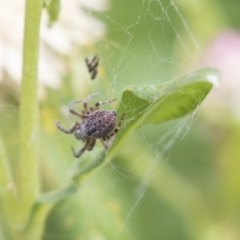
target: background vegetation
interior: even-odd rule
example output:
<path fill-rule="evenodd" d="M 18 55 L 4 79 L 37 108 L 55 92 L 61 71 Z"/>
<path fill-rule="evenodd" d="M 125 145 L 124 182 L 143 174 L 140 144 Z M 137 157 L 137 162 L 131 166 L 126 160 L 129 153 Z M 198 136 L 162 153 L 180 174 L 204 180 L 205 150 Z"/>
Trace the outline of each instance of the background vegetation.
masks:
<path fill-rule="evenodd" d="M 0 203 L 0 239 L 66 239 L 70 240 L 81 239 L 183 239 L 236 240 L 240 238 L 240 169 L 239 132 L 240 126 L 237 88 L 239 84 L 239 58 L 236 57 L 240 39 L 238 10 L 240 4 L 235 1 L 177 1 L 127 1 L 117 0 L 109 2 L 109 10 L 103 14 L 86 10 L 86 13 L 99 19 L 106 24 L 106 35 L 100 40 L 83 47 L 77 47 L 73 55 L 66 57 L 60 86 L 56 88 L 44 87 L 44 91 L 37 96 L 37 69 L 39 20 L 42 9 L 42 1 L 28 0 L 26 5 L 22 79 L 21 86 L 16 85 L 9 76 L 3 75 L 0 85 L 0 178 L 1 182 Z M 118 97 L 120 104 L 112 103 L 106 108 L 117 109 L 120 116 L 123 111 L 128 111 L 123 128 L 110 151 L 105 153 L 99 143 L 92 152 L 85 153 L 80 162 L 73 159 L 70 147 L 79 148 L 83 145 L 71 136 L 64 135 L 55 128 L 55 121 L 59 119 L 66 128 L 76 119 L 66 113 L 68 103 L 74 99 L 82 99 L 90 93 L 100 91 L 100 95 L 95 101 Z M 219 77 L 215 69 L 209 69 L 197 74 L 184 77 L 180 82 L 171 80 L 205 66 L 218 68 L 222 73 L 222 83 L 218 91 L 212 91 L 202 106 L 193 111 L 199 105 L 212 87 L 208 80 L 209 74 Z M 101 60 L 97 79 L 92 82 L 86 72 L 84 57 L 99 54 Z M 44 1 L 52 21 L 58 21 L 58 0 Z M 127 107 L 131 94 L 137 99 L 134 106 Z M 218 43 L 225 51 L 218 55 L 215 50 Z M 131 119 L 136 120 L 137 126 L 131 126 Z M 192 113 L 180 119 L 174 119 L 188 114 Z M 153 92 L 149 91 L 148 86 L 153 88 Z M 161 124 L 143 124 L 152 122 Z M 138 87 L 128 87 L 134 84 Z"/>

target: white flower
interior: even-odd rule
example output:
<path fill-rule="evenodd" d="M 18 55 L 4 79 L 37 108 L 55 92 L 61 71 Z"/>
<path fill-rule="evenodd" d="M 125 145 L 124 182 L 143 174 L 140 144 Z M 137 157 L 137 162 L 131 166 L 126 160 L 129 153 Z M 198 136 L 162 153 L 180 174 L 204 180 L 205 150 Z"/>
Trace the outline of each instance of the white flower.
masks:
<path fill-rule="evenodd" d="M 64 71 L 64 59 L 73 53 L 77 46 L 84 46 L 93 44 L 103 36 L 105 29 L 103 23 L 88 14 L 84 9 L 88 9 L 90 11 L 103 11 L 107 9 L 106 0 L 61 0 L 61 8 L 58 20 L 50 29 L 48 26 L 48 17 L 46 11 L 43 11 L 41 23 L 40 40 L 39 71 L 39 81 L 41 85 L 45 85 L 54 88 L 59 87 L 61 76 Z M 3 78 L 5 72 L 14 80 L 19 83 L 21 79 L 22 55 L 23 27 L 24 25 L 24 10 L 25 0 L 13 0 L 9 1 L 5 0 L 0 0 L 0 82 Z"/>

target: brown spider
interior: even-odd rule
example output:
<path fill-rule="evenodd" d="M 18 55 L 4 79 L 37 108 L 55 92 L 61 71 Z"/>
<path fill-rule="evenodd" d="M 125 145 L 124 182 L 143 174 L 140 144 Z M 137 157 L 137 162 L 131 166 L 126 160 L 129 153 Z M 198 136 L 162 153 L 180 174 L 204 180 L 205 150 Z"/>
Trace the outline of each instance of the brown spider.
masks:
<path fill-rule="evenodd" d="M 73 155 L 78 158 L 83 154 L 85 150 L 91 151 L 95 147 L 96 139 L 100 139 L 101 142 L 106 149 L 110 147 L 107 140 L 113 140 L 114 135 L 119 131 L 125 115 L 124 112 L 116 128 L 115 127 L 116 116 L 117 114 L 115 111 L 99 109 L 100 105 L 104 104 L 109 103 L 116 100 L 116 99 L 97 102 L 93 107 L 88 107 L 88 102 L 91 98 L 95 97 L 98 93 L 93 93 L 85 98 L 84 100 L 80 100 L 72 101 L 69 105 L 69 109 L 70 113 L 74 114 L 82 119 L 82 121 L 73 123 L 69 130 L 63 128 L 60 124 L 60 122 L 55 122 L 58 129 L 66 134 L 70 134 L 74 133 L 75 137 L 79 140 L 81 140 L 86 143 L 83 148 L 76 153 L 74 149 L 72 148 Z M 74 104 L 81 103 L 79 102 L 83 102 L 84 109 L 81 113 L 73 109 Z"/>

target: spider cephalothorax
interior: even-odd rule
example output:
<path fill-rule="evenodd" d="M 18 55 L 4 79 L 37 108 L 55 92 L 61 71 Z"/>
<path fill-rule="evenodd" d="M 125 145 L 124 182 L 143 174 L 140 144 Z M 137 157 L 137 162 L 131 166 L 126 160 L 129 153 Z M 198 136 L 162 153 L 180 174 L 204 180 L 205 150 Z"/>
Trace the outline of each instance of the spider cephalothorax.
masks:
<path fill-rule="evenodd" d="M 117 113 L 114 111 L 109 110 L 99 109 L 100 105 L 114 101 L 116 99 L 97 102 L 94 106 L 89 108 L 87 102 L 93 97 L 97 95 L 96 93 L 90 95 L 83 100 L 72 101 L 69 106 L 69 111 L 73 114 L 81 118 L 82 120 L 81 122 L 77 122 L 73 123 L 70 129 L 68 130 L 62 127 L 59 122 L 56 122 L 56 125 L 59 130 L 67 134 L 74 134 L 78 140 L 82 140 L 85 144 L 83 148 L 82 147 L 77 154 L 72 147 L 73 155 L 78 158 L 83 154 L 85 150 L 91 151 L 95 147 L 96 139 L 100 139 L 105 148 L 109 147 L 107 140 L 112 139 L 119 130 L 121 126 L 125 113 L 122 116 L 117 127 L 115 129 L 115 124 Z M 83 102 L 84 109 L 81 113 L 73 109 L 74 104 L 78 103 Z"/>

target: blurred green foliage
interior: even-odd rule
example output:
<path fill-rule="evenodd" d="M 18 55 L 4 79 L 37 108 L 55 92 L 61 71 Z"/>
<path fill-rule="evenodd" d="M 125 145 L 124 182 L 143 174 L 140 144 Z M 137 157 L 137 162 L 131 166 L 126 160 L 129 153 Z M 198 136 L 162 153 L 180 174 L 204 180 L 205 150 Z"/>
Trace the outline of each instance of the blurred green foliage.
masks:
<path fill-rule="evenodd" d="M 44 240 L 107 239 L 156 239 L 179 240 L 183 239 L 236 240 L 240 238 L 240 164 L 239 137 L 240 123 L 232 117 L 223 115 L 220 122 L 210 122 L 194 113 L 189 117 L 165 123 L 160 126 L 152 125 L 140 127 L 136 133 L 130 135 L 111 162 L 107 159 L 107 165 L 86 179 L 81 185 L 78 192 L 72 197 L 60 203 L 52 209 L 45 224 Z M 45 97 L 40 104 L 40 126 L 41 150 L 39 154 L 41 164 L 40 169 L 42 176 L 42 192 L 47 192 L 55 189 L 64 184 L 70 177 L 67 170 L 73 168 L 73 158 L 69 147 L 82 145 L 76 140 L 57 131 L 54 123 L 56 119 L 61 119 L 67 127 L 74 121 L 72 117 L 61 114 L 61 110 L 73 99 L 83 98 L 90 92 L 101 91 L 101 99 L 108 99 L 120 94 L 123 88 L 131 84 L 158 84 L 162 81 L 167 81 L 191 70 L 192 64 L 198 57 L 198 51 L 183 23 L 187 23 L 201 48 L 221 29 L 227 26 L 239 28 L 238 11 L 240 3 L 233 1 L 174 1 L 182 16 L 171 6 L 170 1 L 124 1 L 116 0 L 111 2 L 109 11 L 98 17 L 107 24 L 107 36 L 96 45 L 80 51 L 70 60 L 69 72 L 64 76 L 61 87 L 57 90 L 45 89 Z M 19 155 L 18 137 L 19 125 L 19 103 L 16 99 L 17 92 L 12 87 L 1 85 L 1 94 L 0 127 L 3 144 L 11 166 L 15 165 Z M 101 58 L 98 78 L 93 83 L 88 79 L 76 79 L 73 67 L 87 55 L 97 52 Z M 94 151 L 83 156 L 83 161 L 102 155 L 102 146 L 98 143 Z M 0 239 L 4 226 L 1 220 Z M 111 104 L 110 109 L 115 107 Z"/>

